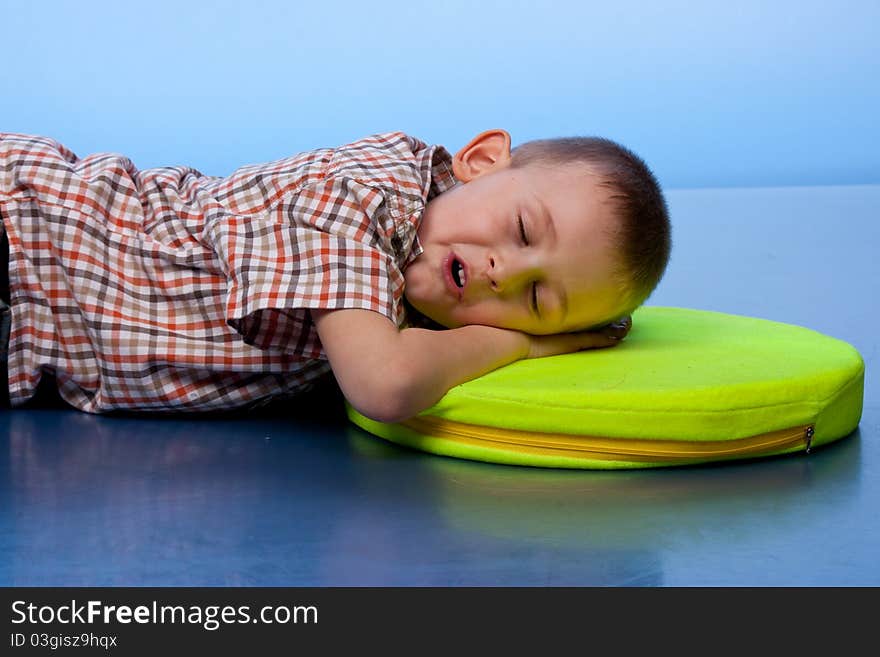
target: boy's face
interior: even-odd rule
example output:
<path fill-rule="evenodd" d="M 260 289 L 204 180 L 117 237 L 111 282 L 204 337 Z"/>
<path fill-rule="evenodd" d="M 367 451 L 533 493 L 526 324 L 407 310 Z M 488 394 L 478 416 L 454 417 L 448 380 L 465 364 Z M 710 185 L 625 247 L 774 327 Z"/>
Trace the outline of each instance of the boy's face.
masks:
<path fill-rule="evenodd" d="M 574 164 L 561 167 L 533 164 L 514 169 L 509 166 L 509 136 L 502 131 L 484 132 L 454 157 L 454 172 L 462 183 L 429 201 L 418 234 L 424 252 L 405 269 L 405 295 L 414 308 L 442 325 L 452 328 L 470 324 L 483 324 L 543 335 L 590 328 L 622 311 L 620 293 L 612 277 L 615 255 L 609 233 L 615 228 L 615 217 L 606 200 L 609 192 L 597 185 L 599 179 L 586 165 Z"/>

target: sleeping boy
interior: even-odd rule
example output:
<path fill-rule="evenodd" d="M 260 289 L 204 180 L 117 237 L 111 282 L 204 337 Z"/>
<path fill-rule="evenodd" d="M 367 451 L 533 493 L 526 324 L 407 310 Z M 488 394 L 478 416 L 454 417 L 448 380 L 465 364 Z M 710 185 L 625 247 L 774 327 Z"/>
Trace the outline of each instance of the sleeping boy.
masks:
<path fill-rule="evenodd" d="M 0 316 L 4 321 L 9 405 L 27 403 L 47 375 L 67 404 L 91 413 L 125 410 L 197 411 L 251 407 L 305 390 L 331 371 L 346 399 L 362 414 L 380 421 L 399 421 L 430 407 L 452 387 L 516 360 L 617 345 L 631 328 L 630 314 L 648 298 L 666 270 L 671 248 L 669 213 L 657 180 L 640 157 L 613 141 L 595 137 L 537 140 L 511 149 L 510 135 L 501 129 L 480 133 L 454 155 L 402 133 L 378 134 L 341 147 L 315 150 L 268 163 L 241 167 L 226 177 L 211 177 L 183 166 L 140 170 L 120 154 L 100 153 L 80 158 L 52 138 L 0 133 L 0 216 L 5 266 L 0 266 Z"/>

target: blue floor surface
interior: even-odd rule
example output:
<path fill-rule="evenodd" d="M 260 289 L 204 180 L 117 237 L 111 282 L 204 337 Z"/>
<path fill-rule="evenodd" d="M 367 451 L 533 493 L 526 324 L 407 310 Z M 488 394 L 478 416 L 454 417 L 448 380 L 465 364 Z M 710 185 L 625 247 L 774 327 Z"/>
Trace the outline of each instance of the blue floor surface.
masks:
<path fill-rule="evenodd" d="M 388 444 L 348 424 L 333 390 L 313 395 L 292 406 L 224 417 L 98 417 L 50 404 L 0 414 L 0 586 L 386 585 L 821 586 L 880 585 L 880 399 L 876 383 L 880 228 L 880 186 L 835 187 L 669 190 L 668 197 L 674 225 L 674 250 L 668 273 L 648 304 L 688 307 L 755 316 L 808 327 L 854 344 L 866 361 L 865 405 L 860 427 L 850 436 L 811 453 L 720 465 L 639 471 L 565 471 L 486 464 L 423 454 Z"/>

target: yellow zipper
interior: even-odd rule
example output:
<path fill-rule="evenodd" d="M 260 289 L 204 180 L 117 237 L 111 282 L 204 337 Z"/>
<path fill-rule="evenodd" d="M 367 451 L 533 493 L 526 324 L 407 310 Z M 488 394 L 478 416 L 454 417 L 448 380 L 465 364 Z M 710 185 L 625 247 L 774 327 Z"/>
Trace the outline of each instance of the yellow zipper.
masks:
<path fill-rule="evenodd" d="M 589 460 L 599 460 L 656 463 L 681 462 L 701 462 L 719 459 L 745 458 L 779 453 L 788 448 L 801 445 L 806 453 L 810 453 L 814 431 L 814 425 L 798 426 L 738 439 L 718 441 L 685 441 L 662 439 L 613 438 L 537 432 L 471 425 L 427 416 L 418 416 L 400 423 L 405 427 L 424 435 L 487 448 L 503 448 L 520 453 L 564 456 Z"/>

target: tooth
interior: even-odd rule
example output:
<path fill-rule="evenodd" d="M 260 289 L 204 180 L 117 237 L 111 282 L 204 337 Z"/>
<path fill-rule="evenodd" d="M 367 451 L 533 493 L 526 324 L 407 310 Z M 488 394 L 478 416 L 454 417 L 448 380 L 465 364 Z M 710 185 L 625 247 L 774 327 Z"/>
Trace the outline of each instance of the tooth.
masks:
<path fill-rule="evenodd" d="M 452 269 L 452 273 L 454 280 L 459 287 L 463 287 L 463 283 L 461 279 L 462 266 L 460 262 L 454 260 Z"/>

